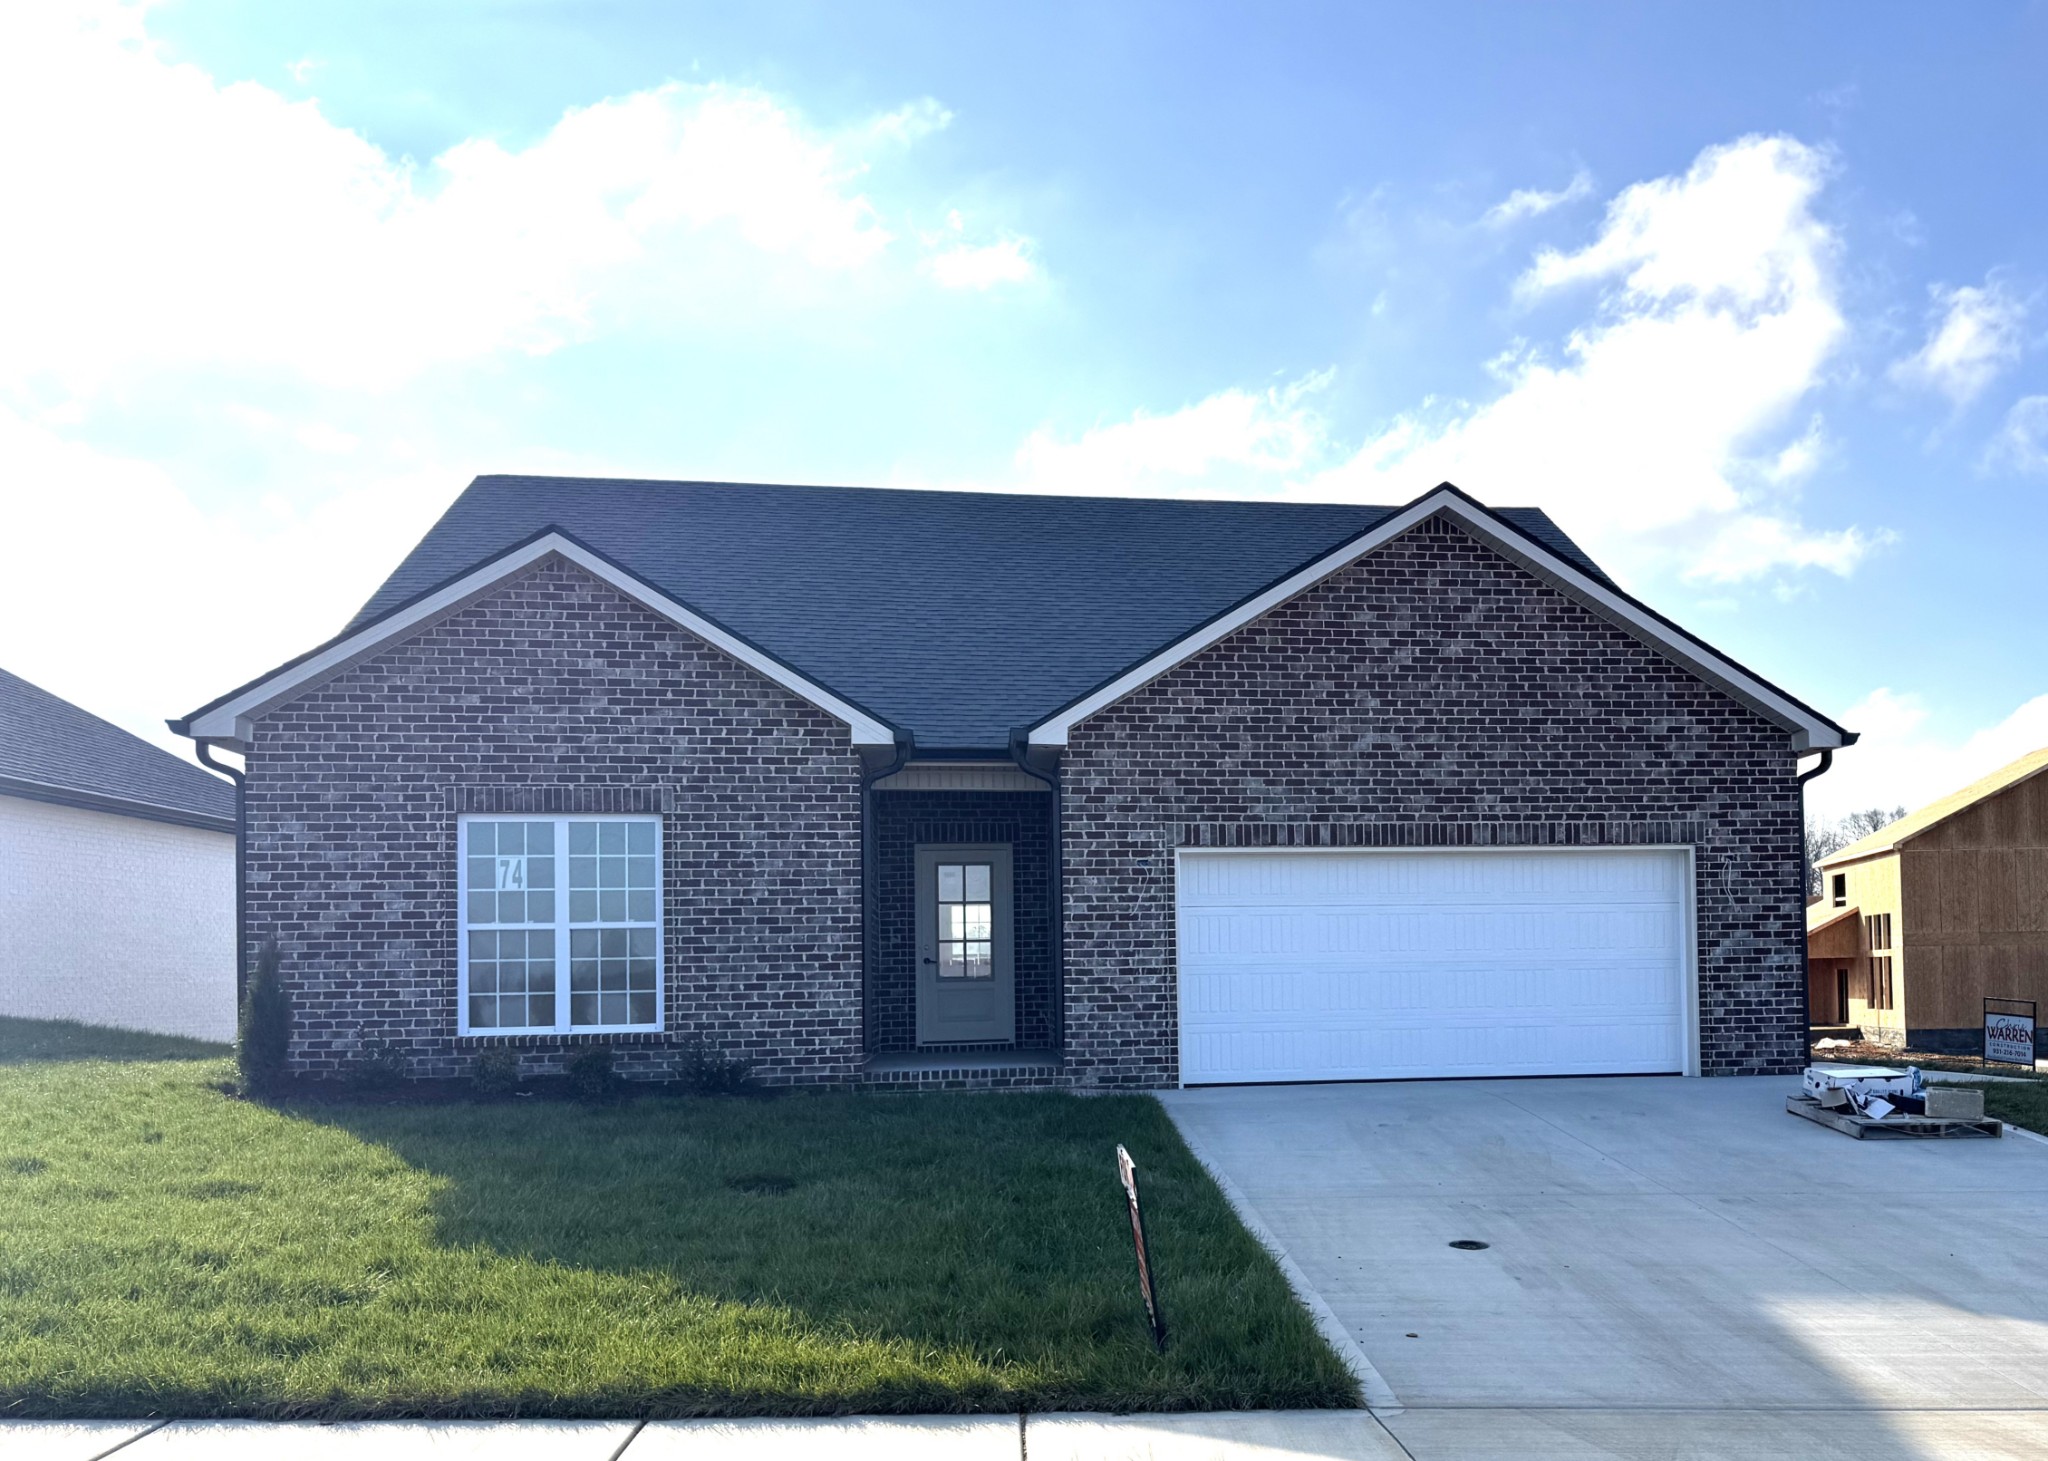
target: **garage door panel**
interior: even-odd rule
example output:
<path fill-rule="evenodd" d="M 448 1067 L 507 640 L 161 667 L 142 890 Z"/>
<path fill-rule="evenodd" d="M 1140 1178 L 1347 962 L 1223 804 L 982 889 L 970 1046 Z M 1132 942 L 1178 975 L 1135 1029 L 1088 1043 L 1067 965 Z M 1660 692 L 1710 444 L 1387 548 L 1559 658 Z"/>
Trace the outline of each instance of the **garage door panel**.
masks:
<path fill-rule="evenodd" d="M 1618 1023 L 1581 1031 L 1566 1040 L 1548 1026 L 1427 1024 L 1409 1028 L 1382 1026 L 1353 1030 L 1330 1026 L 1313 1032 L 1247 1029 L 1193 1039 L 1188 1049 L 1189 1059 L 1211 1070 L 1230 1070 L 1232 1082 L 1316 1079 L 1416 1079 L 1462 1077 L 1623 1074 L 1670 1070 L 1668 1038 L 1660 1021 L 1637 1025 Z M 1303 1076 L 1303 1067 L 1340 1071 L 1353 1064 L 1361 1068 L 1344 1074 Z M 1584 1045 L 1589 1036 L 1597 1045 L 1599 1055 L 1585 1055 Z"/>
<path fill-rule="evenodd" d="M 1183 900 L 1203 906 L 1283 906 L 1381 904 L 1408 906 L 1435 900 L 1461 906 L 1539 899 L 1546 904 L 1577 891 L 1602 901 L 1665 901 L 1682 891 L 1685 869 L 1681 855 L 1666 852 L 1562 850 L 1520 853 L 1289 852 L 1189 855 L 1180 870 Z"/>
<path fill-rule="evenodd" d="M 1669 970 L 1614 961 L 1590 962 L 1575 968 L 1545 968 L 1449 963 L 1387 967 L 1367 972 L 1352 964 L 1247 969 L 1220 975 L 1183 974 L 1182 1017 L 1194 1028 L 1210 1017 L 1224 1022 L 1243 1011 L 1289 1011 L 1305 1014 L 1346 1009 L 1387 1011 L 1484 1010 L 1502 1014 L 1622 1010 L 1669 1020 L 1673 1012 Z"/>
<path fill-rule="evenodd" d="M 1536 908 L 1521 906 L 1488 909 L 1340 908 L 1318 905 L 1289 909 L 1224 909 L 1182 913 L 1183 967 L 1199 969 L 1210 956 L 1242 957 L 1262 954 L 1311 955 L 1319 953 L 1410 954 L 1420 957 L 1463 951 L 1571 952 L 1666 950 L 1683 925 L 1675 910 L 1666 903 L 1594 908 Z"/>
<path fill-rule="evenodd" d="M 1483 853 L 1413 852 L 1185 854 L 1179 872 L 1183 1080 L 1206 1082 L 1671 1071 L 1683 1066 L 1685 913 L 1689 895 L 1683 854 L 1637 851 Z"/>

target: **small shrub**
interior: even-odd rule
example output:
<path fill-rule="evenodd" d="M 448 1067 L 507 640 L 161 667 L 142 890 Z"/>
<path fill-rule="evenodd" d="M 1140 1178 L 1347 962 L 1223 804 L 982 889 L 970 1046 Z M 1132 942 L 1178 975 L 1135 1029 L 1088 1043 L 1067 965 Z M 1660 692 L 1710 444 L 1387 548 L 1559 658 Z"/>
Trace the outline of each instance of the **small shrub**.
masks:
<path fill-rule="evenodd" d="M 510 1094 L 520 1083 L 520 1062 L 517 1053 L 508 1049 L 489 1049 L 478 1056 L 472 1068 L 472 1080 L 475 1091 L 480 1095 L 495 1096 Z"/>
<path fill-rule="evenodd" d="M 566 1068 L 567 1086 L 572 1096 L 581 1101 L 600 1102 L 613 1099 L 621 1094 L 622 1081 L 616 1072 L 614 1053 L 610 1047 L 593 1046 L 581 1049 L 569 1058 Z"/>
<path fill-rule="evenodd" d="M 247 985 L 239 1022 L 236 1051 L 241 1090 L 245 1095 L 269 1095 L 280 1091 L 285 1085 L 291 1021 L 290 999 L 280 977 L 281 950 L 274 936 L 261 939 Z"/>
<path fill-rule="evenodd" d="M 752 1062 L 712 1050 L 701 1040 L 693 1039 L 686 1044 L 679 1067 L 679 1081 L 690 1091 L 701 1094 L 739 1094 L 756 1090 Z"/>
<path fill-rule="evenodd" d="M 348 1072 L 348 1084 L 363 1090 L 387 1090 L 403 1083 L 409 1076 L 408 1062 L 402 1045 L 387 1039 L 374 1038 L 361 1042 L 359 1056 Z"/>

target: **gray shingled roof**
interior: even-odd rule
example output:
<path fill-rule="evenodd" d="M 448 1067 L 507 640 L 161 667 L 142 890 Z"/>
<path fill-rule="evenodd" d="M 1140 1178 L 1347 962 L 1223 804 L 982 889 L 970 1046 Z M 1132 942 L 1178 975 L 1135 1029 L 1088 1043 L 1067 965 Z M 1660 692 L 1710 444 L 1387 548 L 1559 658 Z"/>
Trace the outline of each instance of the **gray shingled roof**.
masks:
<path fill-rule="evenodd" d="M 351 622 L 351 630 L 551 527 L 565 531 L 669 595 L 750 640 L 821 685 L 914 734 L 920 749 L 1002 749 L 1012 728 L 1036 721 L 1395 511 L 1381 506 L 1173 500 L 485 475 L 472 483 Z M 1509 508 L 1497 514 L 1599 577 L 1599 569 L 1539 510 Z"/>
<path fill-rule="evenodd" d="M 230 783 L 6 671 L 0 669 L 0 794 L 93 807 L 156 820 L 234 830 L 235 794 Z"/>

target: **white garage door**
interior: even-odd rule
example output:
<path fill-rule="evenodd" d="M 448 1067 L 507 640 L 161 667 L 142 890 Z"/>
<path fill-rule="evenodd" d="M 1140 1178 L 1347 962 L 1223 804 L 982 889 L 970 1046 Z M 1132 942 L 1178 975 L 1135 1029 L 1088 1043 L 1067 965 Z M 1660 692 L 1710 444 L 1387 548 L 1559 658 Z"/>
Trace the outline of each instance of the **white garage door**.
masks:
<path fill-rule="evenodd" d="M 1513 1075 L 1680 1072 L 1686 1060 L 1686 962 L 1690 870 L 1684 853 L 1664 850 L 1571 850 L 1567 851 L 1185 852 L 1179 861 L 1178 916 L 1182 1079 L 1186 1084 Z"/>

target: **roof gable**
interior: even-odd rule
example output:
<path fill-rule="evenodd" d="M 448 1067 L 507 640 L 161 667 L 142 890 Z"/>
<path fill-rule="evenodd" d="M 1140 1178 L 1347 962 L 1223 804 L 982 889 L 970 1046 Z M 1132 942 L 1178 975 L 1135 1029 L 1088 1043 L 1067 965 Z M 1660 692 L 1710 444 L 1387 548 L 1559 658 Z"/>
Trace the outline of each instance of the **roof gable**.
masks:
<path fill-rule="evenodd" d="M 160 821 L 233 831 L 236 797 L 230 783 L 17 676 L 0 669 L 0 794 L 81 806 Z"/>
<path fill-rule="evenodd" d="M 247 748 L 256 718 L 275 706 L 467 604 L 548 557 L 559 556 L 846 724 L 854 745 L 893 745 L 898 737 L 895 728 L 689 606 L 671 598 L 600 553 L 556 529 L 548 529 L 468 570 L 382 612 L 273 672 L 219 698 L 171 725 L 179 733 Z"/>
<path fill-rule="evenodd" d="M 1512 521 L 1446 482 L 1320 557 L 1260 590 L 1097 686 L 1031 727 L 1029 739 L 1033 745 L 1062 746 L 1075 725 L 1428 519 L 1441 516 L 1708 683 L 1723 690 L 1787 731 L 1797 751 L 1829 749 L 1853 743 L 1854 735 L 1710 647 Z"/>
<path fill-rule="evenodd" d="M 1888 852 L 1960 814 L 2043 773 L 2048 771 L 2048 746 L 2021 757 L 1961 789 L 1912 812 L 1820 860 L 1819 866 L 1824 867 L 1855 861 Z"/>

